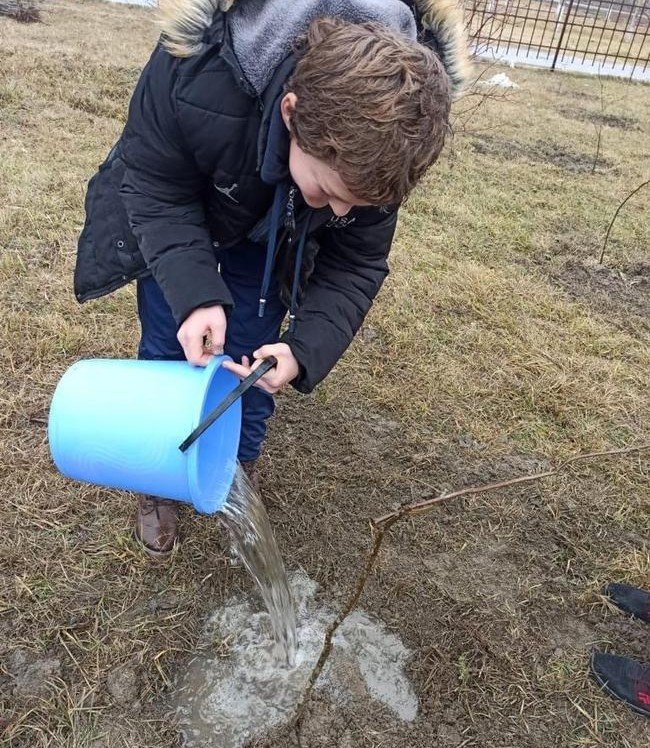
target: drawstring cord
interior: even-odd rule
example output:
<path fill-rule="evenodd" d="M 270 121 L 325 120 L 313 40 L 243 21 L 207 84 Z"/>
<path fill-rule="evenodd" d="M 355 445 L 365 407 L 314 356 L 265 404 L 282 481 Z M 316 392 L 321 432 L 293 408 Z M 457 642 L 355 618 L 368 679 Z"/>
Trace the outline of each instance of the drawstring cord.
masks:
<path fill-rule="evenodd" d="M 264 272 L 260 294 L 258 310 L 258 318 L 264 316 L 270 282 L 277 250 L 277 238 L 283 202 L 287 199 L 285 218 L 285 226 L 288 231 L 287 242 L 291 245 L 295 230 L 294 197 L 298 188 L 292 186 L 287 190 L 286 185 L 277 185 L 272 206 L 268 236 Z M 289 315 L 289 332 L 293 331 L 295 324 L 300 274 L 306 241 L 314 211 L 310 210 L 305 220 L 296 251 Z"/>
<path fill-rule="evenodd" d="M 281 210 L 286 194 L 284 186 L 279 184 L 276 189 L 272 206 L 270 224 L 267 240 L 267 247 L 264 272 L 260 294 L 258 310 L 258 317 L 263 317 L 267 300 L 267 295 L 270 284 L 276 250 L 278 229 Z"/>

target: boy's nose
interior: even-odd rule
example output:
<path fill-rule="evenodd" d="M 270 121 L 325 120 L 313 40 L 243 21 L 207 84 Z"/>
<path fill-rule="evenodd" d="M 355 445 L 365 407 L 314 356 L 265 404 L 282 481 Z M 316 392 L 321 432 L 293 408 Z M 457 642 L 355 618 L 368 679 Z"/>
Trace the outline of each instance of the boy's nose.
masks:
<path fill-rule="evenodd" d="M 346 203 L 342 201 L 336 200 L 330 200 L 330 206 L 332 210 L 337 217 L 342 217 L 348 214 L 352 208 L 352 204 Z"/>

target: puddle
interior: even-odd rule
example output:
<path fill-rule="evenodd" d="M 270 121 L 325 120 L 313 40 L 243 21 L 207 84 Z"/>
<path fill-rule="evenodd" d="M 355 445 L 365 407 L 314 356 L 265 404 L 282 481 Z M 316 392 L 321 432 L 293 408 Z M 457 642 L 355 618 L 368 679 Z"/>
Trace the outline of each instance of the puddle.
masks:
<path fill-rule="evenodd" d="M 261 737 L 270 729 L 288 723 L 294 714 L 314 665 L 320 653 L 326 628 L 336 615 L 333 609 L 316 599 L 317 585 L 303 571 L 292 575 L 290 585 L 297 608 L 297 648 L 294 668 L 278 664 L 269 613 L 260 610 L 255 598 L 233 598 L 211 616 L 204 630 L 200 651 L 179 679 L 174 699 L 186 748 L 242 748 L 248 741 Z M 372 699 L 382 703 L 398 718 L 408 722 L 416 718 L 418 707 L 417 698 L 404 672 L 410 653 L 398 637 L 388 631 L 382 622 L 359 610 L 349 616 L 336 633 L 331 657 L 316 685 L 335 704 L 360 703 Z"/>

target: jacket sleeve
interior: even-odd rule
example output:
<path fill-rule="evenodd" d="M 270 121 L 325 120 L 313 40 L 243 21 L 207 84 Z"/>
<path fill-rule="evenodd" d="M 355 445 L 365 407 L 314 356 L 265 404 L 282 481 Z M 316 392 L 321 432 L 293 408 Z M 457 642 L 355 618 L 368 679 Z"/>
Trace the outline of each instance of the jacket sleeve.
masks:
<path fill-rule="evenodd" d="M 299 392 L 308 393 L 326 376 L 350 344 L 361 325 L 388 272 L 387 258 L 395 230 L 397 218 L 397 208 L 384 213 L 375 208 L 355 209 L 355 222 L 344 228 L 326 228 L 319 238 L 320 248 L 315 265 L 296 316 L 294 330 L 283 335 L 281 340 L 289 345 L 300 366 L 300 375 L 291 383 Z"/>
<path fill-rule="evenodd" d="M 192 156 L 186 149 L 174 106 L 174 91 L 177 61 L 158 45 L 144 69 L 130 102 L 128 117 L 120 143 L 120 155 L 126 166 L 120 190 L 132 230 L 145 261 L 162 290 L 179 326 L 194 309 L 215 304 L 233 306 L 232 297 L 219 273 L 204 212 L 202 195 L 208 178 L 199 170 Z"/>

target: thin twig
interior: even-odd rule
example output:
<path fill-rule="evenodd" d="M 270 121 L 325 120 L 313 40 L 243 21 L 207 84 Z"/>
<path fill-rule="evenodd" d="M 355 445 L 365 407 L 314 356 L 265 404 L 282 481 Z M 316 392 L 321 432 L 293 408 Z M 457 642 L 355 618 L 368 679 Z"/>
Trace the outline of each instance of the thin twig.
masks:
<path fill-rule="evenodd" d="M 574 462 L 608 456 L 619 456 L 650 449 L 650 443 L 640 446 L 578 455 L 568 459 L 556 467 L 543 472 L 523 476 L 498 482 L 463 489 L 450 493 L 445 493 L 430 497 L 415 503 L 405 505 L 386 515 L 372 520 L 372 526 L 376 528 L 382 526 L 388 522 L 392 524 L 403 517 L 409 515 L 416 515 L 427 511 L 434 506 L 450 499 L 474 494 L 490 492 L 515 485 L 520 484 L 535 482 L 558 473 Z"/>
<path fill-rule="evenodd" d="M 637 192 L 650 183 L 650 180 L 646 180 L 630 193 L 622 202 L 618 207 L 611 221 L 607 230 L 603 246 L 600 257 L 599 262 L 602 266 L 608 241 L 611 230 L 619 212 L 629 199 L 634 196 Z"/>
<path fill-rule="evenodd" d="M 345 605 L 327 629 L 321 653 L 311 673 L 302 699 L 297 711 L 297 724 L 302 720 L 305 707 L 313 690 L 315 684 L 331 652 L 335 632 L 356 606 L 366 584 L 367 580 L 373 569 L 386 532 L 397 519 L 387 522 L 377 530 L 372 529 L 373 539 L 373 545 L 356 585 Z"/>
<path fill-rule="evenodd" d="M 601 117 L 600 122 L 597 126 L 594 122 L 597 132 L 597 145 L 591 172 L 593 175 L 595 172 L 600 154 L 604 116 L 604 92 L 603 81 L 601 75 L 600 67 L 598 73 L 598 78 L 600 86 L 600 99 Z"/>
<path fill-rule="evenodd" d="M 597 141 L 596 150 L 592 166 L 591 173 L 594 174 L 596 170 L 597 165 L 600 154 L 601 143 L 602 131 L 602 123 L 599 125 L 595 125 L 597 132 Z"/>
<path fill-rule="evenodd" d="M 451 499 L 474 494 L 491 492 L 514 485 L 538 481 L 559 473 L 575 462 L 602 457 L 621 456 L 650 450 L 650 443 L 638 446 L 583 454 L 572 457 L 561 463 L 556 467 L 543 472 L 441 494 L 415 503 L 407 504 L 395 511 L 371 521 L 371 527 L 373 542 L 362 570 L 352 592 L 341 610 L 327 630 L 320 655 L 308 679 L 306 689 L 297 710 L 294 722 L 298 734 L 305 714 L 305 710 L 316 683 L 332 651 L 334 635 L 340 626 L 355 608 L 364 590 L 368 580 L 374 568 L 385 537 L 392 526 L 405 517 L 422 514 L 431 510 L 435 505 Z"/>
<path fill-rule="evenodd" d="M 499 91 L 496 86 L 486 90 L 480 90 L 479 84 L 484 83 L 483 79 L 491 69 L 497 65 L 499 61 L 493 61 L 485 66 L 482 70 L 467 87 L 464 93 L 457 99 L 457 103 L 466 100 L 473 98 L 478 98 L 478 103 L 471 104 L 461 111 L 454 111 L 453 120 L 449 123 L 453 135 L 460 132 L 467 133 L 467 124 L 470 118 L 469 115 L 474 113 L 489 100 L 495 100 L 499 101 L 508 100 L 508 91 Z"/>

